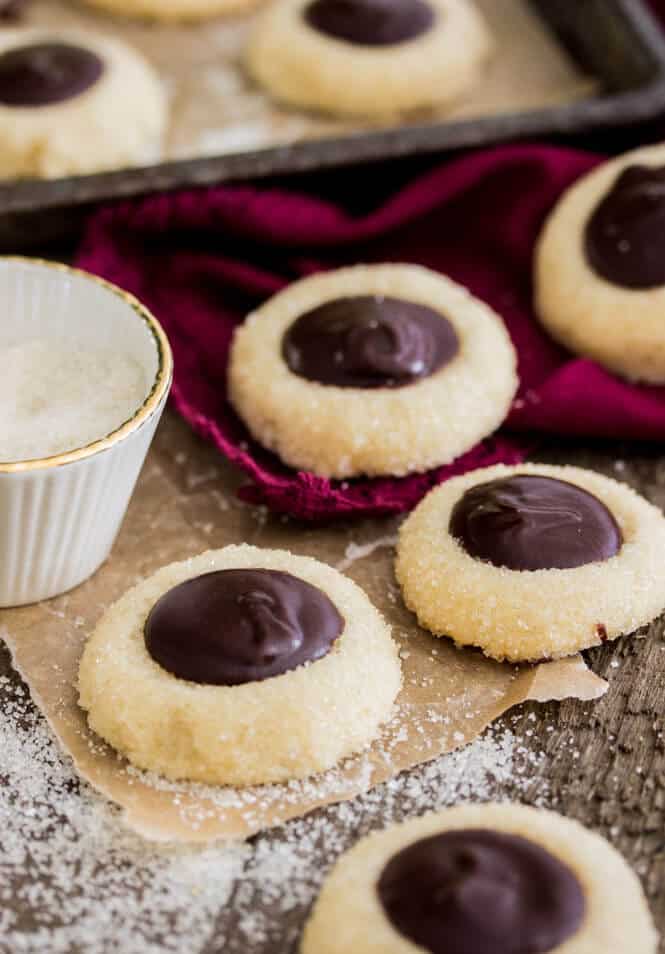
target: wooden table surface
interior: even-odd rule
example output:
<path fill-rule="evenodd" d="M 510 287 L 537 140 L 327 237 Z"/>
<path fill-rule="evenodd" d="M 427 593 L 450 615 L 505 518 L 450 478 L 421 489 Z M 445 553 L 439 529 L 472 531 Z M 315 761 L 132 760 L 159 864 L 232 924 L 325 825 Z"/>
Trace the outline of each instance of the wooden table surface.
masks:
<path fill-rule="evenodd" d="M 586 654 L 592 669 L 610 680 L 610 689 L 603 699 L 593 704 L 573 703 L 522 706 L 504 719 L 530 745 L 546 753 L 537 763 L 525 798 L 523 784 L 518 797 L 528 801 L 545 796 L 547 803 L 609 837 L 642 877 L 659 930 L 665 932 L 665 656 L 664 624 L 662 618 L 649 627 L 644 640 L 623 639 Z M 591 467 L 629 484 L 665 510 L 665 459 L 655 447 L 606 444 L 592 446 L 551 441 L 543 445 L 533 459 Z M 290 954 L 295 951 L 294 924 L 301 924 L 307 912 L 296 909 L 289 915 L 288 924 L 275 923 L 270 936 L 251 949 L 244 943 L 224 945 L 224 954 Z M 202 462 L 220 463 L 214 451 L 190 435 L 183 424 L 167 415 L 158 436 L 162 452 L 166 446 L 175 454 L 183 440 L 195 449 Z M 7 653 L 0 648 L 0 675 L 12 675 Z M 220 479 L 227 484 L 236 482 L 238 477 L 225 470 Z M 234 921 L 233 903 L 222 915 L 230 925 Z M 511 796 L 509 784 L 497 794 Z M 262 835 L 262 839 L 280 838 L 278 833 Z M 372 825 L 372 818 L 363 820 L 363 830 Z M 389 530 L 395 521 L 385 521 Z M 0 936 L 0 951 L 6 952 Z"/>

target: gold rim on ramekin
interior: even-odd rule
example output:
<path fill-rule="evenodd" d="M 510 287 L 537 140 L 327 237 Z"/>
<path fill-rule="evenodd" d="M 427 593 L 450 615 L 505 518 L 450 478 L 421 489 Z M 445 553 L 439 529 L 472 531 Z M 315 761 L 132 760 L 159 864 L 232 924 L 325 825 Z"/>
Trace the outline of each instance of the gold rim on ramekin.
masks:
<path fill-rule="evenodd" d="M 168 338 L 156 318 L 134 295 L 95 275 L 62 263 L 21 256 L 0 256 L 0 265 L 12 262 L 49 268 L 96 283 L 119 298 L 134 311 L 147 326 L 157 346 L 158 366 L 151 390 L 133 416 L 111 433 L 84 446 L 54 456 L 13 462 L 0 462 L 0 474 L 33 471 L 61 466 L 81 460 L 108 449 L 123 440 L 145 423 L 158 408 L 170 388 L 173 371 L 173 358 Z"/>

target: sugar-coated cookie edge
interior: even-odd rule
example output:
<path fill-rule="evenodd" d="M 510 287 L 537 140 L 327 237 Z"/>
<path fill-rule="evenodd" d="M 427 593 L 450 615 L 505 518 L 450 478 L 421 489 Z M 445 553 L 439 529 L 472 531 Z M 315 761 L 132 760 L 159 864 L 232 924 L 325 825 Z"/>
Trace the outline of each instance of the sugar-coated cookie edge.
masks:
<path fill-rule="evenodd" d="M 84 93 L 64 102 L 41 107 L 14 108 L 0 105 L 0 179 L 26 176 L 48 178 L 90 173 L 156 161 L 160 158 L 167 121 L 167 103 L 165 89 L 157 73 L 139 52 L 120 40 L 87 30 L 30 27 L 0 30 L 0 54 L 10 49 L 32 43 L 57 41 L 82 45 L 99 55 L 106 64 L 105 72 L 97 83 Z"/>
<path fill-rule="evenodd" d="M 492 658 L 517 662 L 560 658 L 631 632 L 655 619 L 665 607 L 665 519 L 658 509 L 628 487 L 598 473 L 575 467 L 526 464 L 510 467 L 499 465 L 458 476 L 431 491 L 401 526 L 397 551 L 396 573 L 406 605 L 416 614 L 421 625 L 436 635 L 449 637 L 461 646 L 476 646 Z M 468 488 L 495 478 L 523 473 L 544 475 L 574 483 L 593 493 L 610 508 L 621 528 L 625 540 L 618 554 L 609 560 L 572 569 L 518 572 L 473 559 L 449 533 L 448 525 L 453 506 Z"/>
<path fill-rule="evenodd" d="M 401 682 L 401 666 L 388 624 L 359 587 L 336 570 L 316 560 L 280 550 L 265 550 L 246 545 L 233 545 L 164 567 L 129 591 L 104 614 L 84 650 L 79 673 L 80 705 L 87 711 L 90 727 L 134 764 L 172 778 L 238 786 L 292 780 L 325 771 L 374 740 L 390 716 Z M 294 573 L 326 592 L 345 618 L 345 629 L 325 658 L 271 679 L 232 687 L 201 685 L 178 679 L 160 667 L 148 654 L 143 639 L 143 625 L 152 606 L 164 592 L 186 579 L 215 570 L 235 567 L 261 567 Z"/>
<path fill-rule="evenodd" d="M 632 151 L 602 164 L 584 176 L 565 192 L 548 217 L 539 237 L 534 257 L 535 310 L 542 324 L 553 337 L 571 351 L 590 358 L 626 379 L 658 384 L 665 383 L 665 331 L 662 320 L 665 303 L 665 287 L 640 290 L 615 285 L 595 273 L 587 261 L 584 246 L 584 235 L 587 221 L 620 172 L 630 164 L 665 165 L 665 145 L 661 144 Z"/>
<path fill-rule="evenodd" d="M 488 828 L 535 840 L 572 869 L 580 880 L 587 900 L 587 913 L 581 929 L 551 954 L 638 954 L 656 954 L 658 938 L 639 880 L 620 854 L 603 838 L 574 821 L 552 812 L 516 804 L 504 803 L 456 807 L 405 822 L 364 838 L 339 860 L 327 878 L 305 929 L 300 954 L 423 954 L 422 950 L 396 931 L 384 914 L 375 887 L 384 866 L 392 856 L 415 841 L 444 831 L 468 828 Z"/>
<path fill-rule="evenodd" d="M 277 0 L 262 12 L 251 33 L 245 59 L 250 75 L 278 99 L 290 105 L 342 115 L 369 116 L 390 116 L 412 110 L 455 103 L 476 83 L 492 48 L 491 37 L 482 17 L 468 0 L 429 0 L 438 17 L 432 29 L 408 42 L 382 47 L 368 47 L 347 43 L 320 33 L 306 23 L 301 15 L 309 0 Z"/>
<path fill-rule="evenodd" d="M 502 320 L 484 303 L 446 277 L 419 266 L 403 264 L 354 266 L 303 278 L 271 298 L 236 329 L 230 353 L 228 377 L 230 401 L 255 438 L 292 467 L 330 478 L 408 474 L 451 462 L 497 429 L 507 415 L 517 388 L 516 355 Z M 436 373 L 402 389 L 367 389 L 328 387 L 299 377 L 289 369 L 280 352 L 283 334 L 298 316 L 322 303 L 340 297 L 366 294 L 391 296 L 419 303 L 440 311 L 453 324 L 460 340 L 460 354 Z"/>

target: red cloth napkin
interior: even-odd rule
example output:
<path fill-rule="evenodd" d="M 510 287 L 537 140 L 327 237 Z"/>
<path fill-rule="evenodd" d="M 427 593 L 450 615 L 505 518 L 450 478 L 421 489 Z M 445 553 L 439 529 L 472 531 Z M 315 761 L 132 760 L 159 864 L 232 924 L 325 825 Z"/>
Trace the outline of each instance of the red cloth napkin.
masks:
<path fill-rule="evenodd" d="M 411 508 L 433 484 L 466 470 L 500 461 L 519 462 L 528 444 L 518 431 L 654 439 L 665 439 L 665 388 L 640 387 L 621 381 L 590 361 L 575 358 L 554 344 L 534 320 L 531 303 L 532 248 L 544 218 L 564 188 L 601 160 L 588 153 L 546 146 L 522 145 L 492 149 L 449 161 L 413 180 L 367 214 L 352 214 L 348 201 L 333 202 L 284 188 L 232 186 L 150 197 L 105 208 L 91 219 L 77 264 L 134 292 L 155 312 L 170 338 L 175 356 L 174 406 L 196 431 L 214 442 L 221 452 L 248 474 L 253 483 L 242 492 L 245 498 L 306 520 L 340 515 L 391 513 Z M 452 276 L 494 307 L 504 319 L 519 354 L 520 391 L 503 434 L 481 444 L 450 467 L 404 478 L 333 482 L 286 468 L 277 458 L 254 444 L 226 401 L 225 387 L 227 357 L 233 329 L 249 310 L 299 276 L 349 263 L 383 261 L 416 262 Z M 361 171 L 349 181 L 363 182 Z"/>

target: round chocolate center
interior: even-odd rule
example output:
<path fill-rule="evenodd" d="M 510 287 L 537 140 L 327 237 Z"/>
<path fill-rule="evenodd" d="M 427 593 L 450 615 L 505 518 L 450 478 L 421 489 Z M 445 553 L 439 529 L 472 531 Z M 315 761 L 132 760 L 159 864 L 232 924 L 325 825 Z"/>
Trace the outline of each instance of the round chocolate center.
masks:
<path fill-rule="evenodd" d="M 0 20 L 18 20 L 22 14 L 27 3 L 27 0 L 0 0 Z"/>
<path fill-rule="evenodd" d="M 12 49 L 0 55 L 0 104 L 12 107 L 37 107 L 50 105 L 71 99 L 86 91 L 100 79 L 104 70 L 104 63 L 93 51 L 68 44 L 55 42 L 37 44 Z"/>
<path fill-rule="evenodd" d="M 430 29 L 434 21 L 434 10 L 423 0 L 314 0 L 304 10 L 305 21 L 317 31 L 352 44 L 370 46 L 382 46 L 399 44 L 413 39 Z"/>
<path fill-rule="evenodd" d="M 209 573 L 184 582 L 164 594 L 150 612 L 144 628 L 145 645 L 152 658 L 165 669 L 179 678 L 203 684 L 228 686 L 263 680 L 279 675 L 325 656 L 344 628 L 344 620 L 328 596 L 316 587 L 289 573 L 263 569 L 230 569 Z"/>
<path fill-rule="evenodd" d="M 589 264 L 600 276 L 615 285 L 636 289 L 650 288 L 665 285 L 665 167 L 630 166 L 621 173 L 611 189 L 598 205 L 587 223 L 585 234 L 586 253 Z"/>
<path fill-rule="evenodd" d="M 573 872 L 542 847 L 521 837 L 488 830 L 461 830 L 444 833 L 416 842 L 393 857 L 382 872 L 377 887 L 380 900 L 391 923 L 402 935 L 432 954 L 544 954 L 556 949 L 578 931 L 585 913 L 585 898 L 580 884 Z"/>
<path fill-rule="evenodd" d="M 544 569 L 568 569 L 606 560 L 617 554 L 623 542 L 621 532 L 613 515 L 598 498 L 578 486 L 553 478 L 534 475 L 519 475 L 498 479 L 475 486 L 465 492 L 453 508 L 449 528 L 451 534 L 471 557 L 513 570 L 532 571 Z"/>
<path fill-rule="evenodd" d="M 284 359 L 294 374 L 325 385 L 360 388 L 398 388 L 429 376 L 451 361 L 459 351 L 459 342 L 452 324 L 439 313 L 427 307 L 398 299 L 363 296 L 337 299 L 326 303 L 303 315 L 292 324 L 284 336 L 282 350 Z"/>

